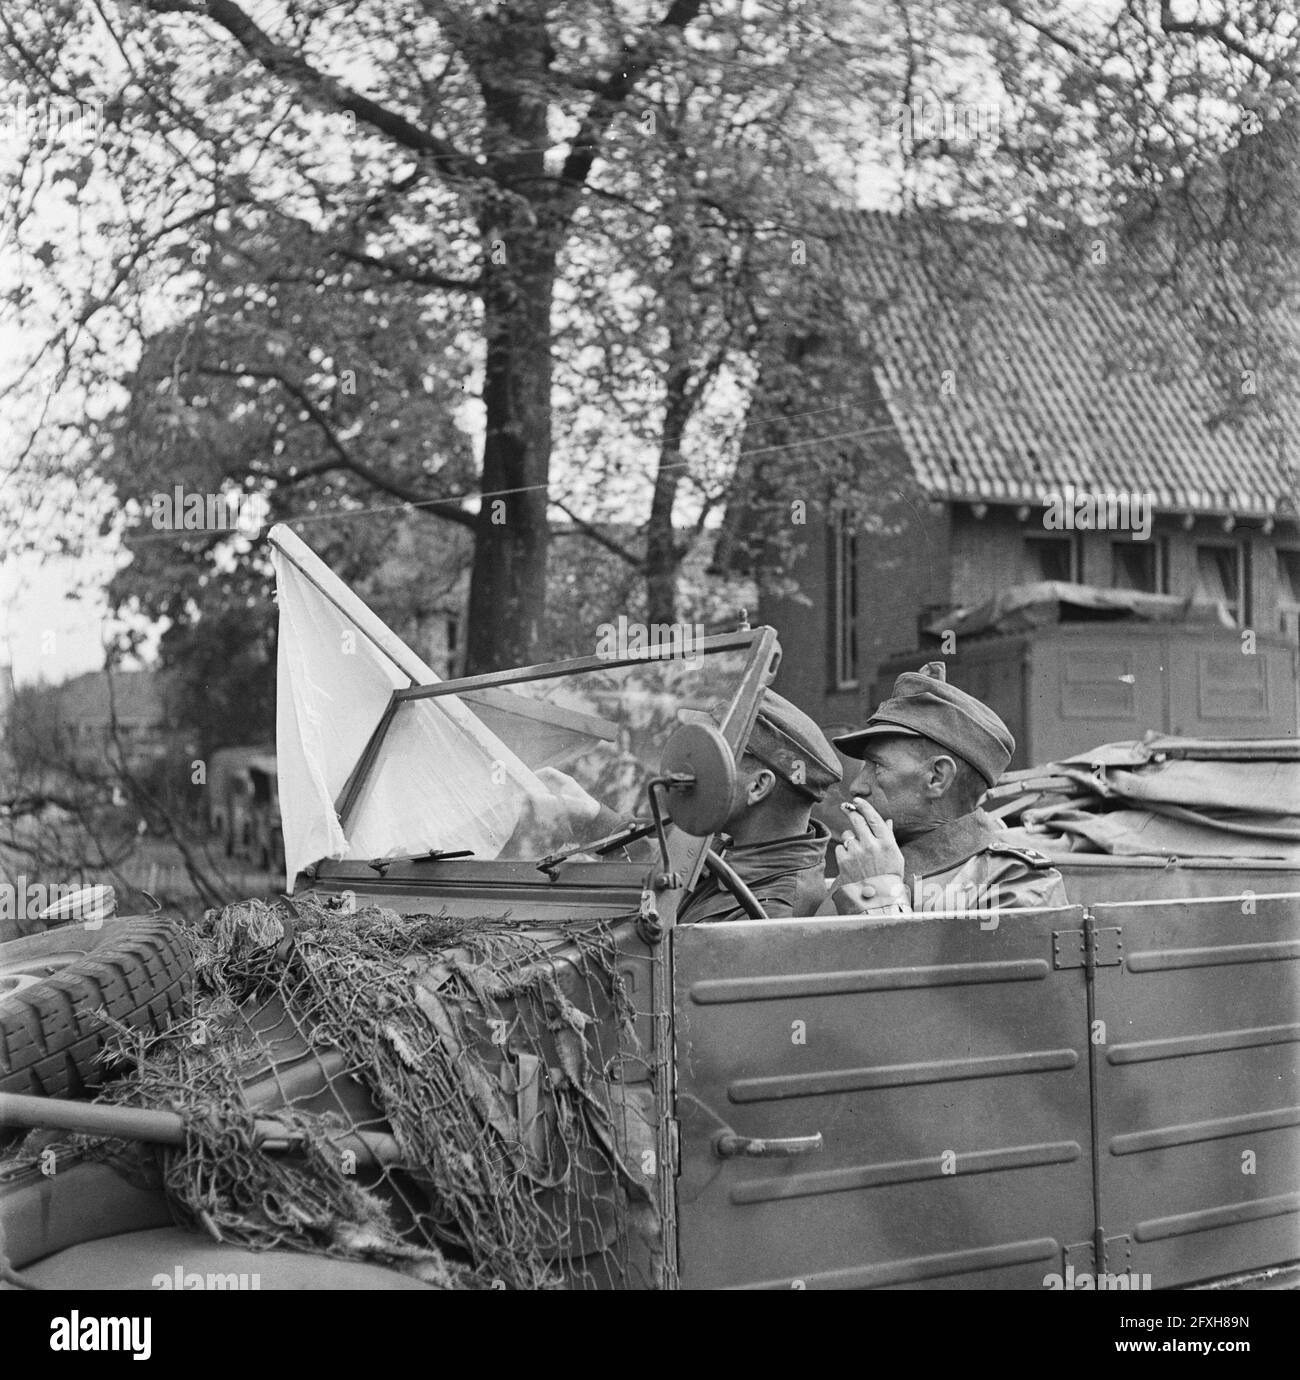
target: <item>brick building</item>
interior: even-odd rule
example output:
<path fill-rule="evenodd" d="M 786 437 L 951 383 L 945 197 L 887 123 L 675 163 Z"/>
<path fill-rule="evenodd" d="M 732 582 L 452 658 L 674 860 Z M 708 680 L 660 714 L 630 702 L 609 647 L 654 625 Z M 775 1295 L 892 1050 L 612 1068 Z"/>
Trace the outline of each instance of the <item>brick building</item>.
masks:
<path fill-rule="evenodd" d="M 829 217 L 830 263 L 862 345 L 860 374 L 840 366 L 842 399 L 887 420 L 862 449 L 874 478 L 873 518 L 821 508 L 792 570 L 808 603 L 777 593 L 762 600 L 761 618 L 778 628 L 785 654 L 778 685 L 827 725 L 855 722 L 871 707 L 881 664 L 899 653 L 935 654 L 921 628 L 1023 582 L 1050 580 L 1166 594 L 1220 606 L 1224 618 L 1261 636 L 1300 640 L 1300 529 L 1297 525 L 1297 399 L 1267 367 L 1241 371 L 1241 396 L 1228 397 L 1173 320 L 1124 304 L 1097 273 L 1010 229 L 981 227 L 958 253 L 917 222 L 878 213 L 840 212 Z M 1057 529 L 1045 523 L 1051 496 L 1074 492 L 1141 496 L 1150 506 L 1150 531 Z"/>

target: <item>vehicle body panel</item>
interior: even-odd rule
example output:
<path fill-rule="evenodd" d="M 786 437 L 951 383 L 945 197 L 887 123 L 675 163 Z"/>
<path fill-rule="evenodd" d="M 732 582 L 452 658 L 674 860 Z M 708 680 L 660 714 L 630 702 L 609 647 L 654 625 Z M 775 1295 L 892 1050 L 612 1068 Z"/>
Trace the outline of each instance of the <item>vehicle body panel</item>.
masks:
<path fill-rule="evenodd" d="M 1300 891 L 1300 870 L 1288 862 L 1257 859 L 1184 858 L 1136 857 L 1105 854 L 1077 853 L 1051 856 L 1051 862 L 1062 874 L 1068 898 L 1074 904 L 1088 905 L 1160 899 L 1238 896 L 1251 892 L 1257 895 Z"/>
<path fill-rule="evenodd" d="M 411 1276 L 373 1263 L 302 1254 L 288 1250 L 253 1251 L 211 1240 L 171 1226 L 160 1226 L 72 1246 L 24 1270 L 24 1276 L 33 1287 L 66 1290 L 141 1290 L 174 1289 L 235 1291 L 284 1289 L 427 1290 L 430 1286 Z"/>
<path fill-rule="evenodd" d="M 1300 722 L 1300 680 L 1295 643 L 1261 632 L 1253 656 L 1242 656 L 1240 631 L 1211 625 L 1108 621 L 1052 623 L 1021 633 L 966 637 L 959 651 L 947 657 L 948 679 L 986 703 L 1002 717 L 1016 740 L 1013 770 L 1065 758 L 1104 742 L 1138 739 L 1149 730 L 1186 736 L 1243 737 L 1295 736 Z M 932 653 L 917 651 L 887 659 L 878 669 L 873 703 L 887 698 L 898 673 L 916 670 Z"/>
<path fill-rule="evenodd" d="M 1300 1257 L 1300 895 L 1097 906 L 1094 913 L 1099 930 L 1119 932 L 1121 961 L 1103 964 L 1096 972 L 1100 1202 L 1109 1266 L 1151 1275 L 1154 1287 L 1177 1286 Z"/>
<path fill-rule="evenodd" d="M 682 1283 L 687 1286 L 846 1287 L 1042 1287 L 1044 1275 L 1061 1269 L 1066 1246 L 1089 1235 L 1092 1215 L 1086 1004 L 1083 972 L 1053 969 L 1053 931 L 1078 929 L 1081 911 L 1071 909 L 1004 915 L 996 929 L 981 929 L 977 918 L 933 915 L 890 923 L 856 919 L 801 919 L 683 927 L 673 932 L 682 1157 L 678 1202 Z M 754 1138 L 824 1135 L 823 1151 L 795 1159 L 719 1159 L 715 1140 L 724 1127 Z"/>

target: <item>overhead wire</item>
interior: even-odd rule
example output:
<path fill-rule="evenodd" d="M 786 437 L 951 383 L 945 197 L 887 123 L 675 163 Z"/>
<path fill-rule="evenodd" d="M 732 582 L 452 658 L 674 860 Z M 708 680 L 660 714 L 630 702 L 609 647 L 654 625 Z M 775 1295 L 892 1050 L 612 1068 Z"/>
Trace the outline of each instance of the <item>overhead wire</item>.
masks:
<path fill-rule="evenodd" d="M 560 482 L 557 478 L 535 484 L 490 490 L 470 490 L 455 494 L 420 499 L 404 500 L 357 509 L 336 508 L 329 511 L 295 515 L 291 520 L 297 524 L 358 518 L 429 507 L 459 505 L 474 500 L 482 502 L 554 489 Z M 736 454 L 736 461 L 754 456 L 892 432 L 896 429 L 890 424 L 855 429 L 741 450 Z M 154 541 L 214 534 L 214 528 L 170 529 L 154 532 L 124 534 L 123 541 L 128 546 Z M 802 413 L 760 419 L 765 422 L 791 421 L 860 404 L 846 403 Z M 693 462 L 685 460 L 658 466 L 656 473 L 690 468 Z M 231 491 L 231 495 L 247 500 L 257 496 L 252 492 Z M 253 538 L 256 532 L 243 532 L 236 526 L 224 531 Z"/>

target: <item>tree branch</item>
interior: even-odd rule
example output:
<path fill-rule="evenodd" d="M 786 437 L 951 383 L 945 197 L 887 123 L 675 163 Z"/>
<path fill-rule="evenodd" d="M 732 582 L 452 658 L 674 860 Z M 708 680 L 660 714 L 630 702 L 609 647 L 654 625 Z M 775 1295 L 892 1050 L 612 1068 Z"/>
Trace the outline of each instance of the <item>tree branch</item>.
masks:
<path fill-rule="evenodd" d="M 1217 41 L 1226 49 L 1244 58 L 1271 76 L 1278 74 L 1278 66 L 1256 52 L 1242 39 L 1228 32 L 1226 18 L 1222 17 L 1213 23 L 1193 19 L 1177 20 L 1173 17 L 1171 0 L 1161 0 L 1160 17 L 1160 30 L 1167 35 L 1183 34 L 1196 38 L 1211 38 Z"/>
<path fill-rule="evenodd" d="M 395 482 L 358 458 L 339 436 L 331 420 L 300 386 L 277 371 L 205 365 L 195 369 L 200 374 L 230 377 L 249 377 L 277 383 L 285 389 L 306 412 L 325 438 L 326 442 L 337 458 L 336 465 L 311 467 L 311 473 L 318 474 L 333 468 L 345 468 L 378 490 L 407 503 L 427 509 L 435 515 L 471 529 L 477 526 L 476 516 L 460 507 L 444 506 L 462 503 L 460 497 L 432 501 L 417 492 Z"/>
<path fill-rule="evenodd" d="M 348 261 L 387 273 L 403 281 L 422 286 L 477 294 L 482 289 L 482 276 L 469 280 L 456 279 L 428 270 L 405 264 L 392 256 L 378 257 L 343 248 L 334 248 L 330 252 Z"/>
<path fill-rule="evenodd" d="M 641 571 L 645 568 L 643 558 L 635 556 L 626 548 L 603 532 L 598 527 L 577 515 L 562 500 L 551 498 L 548 502 L 553 506 L 559 508 L 580 532 L 618 557 L 635 570 Z"/>
<path fill-rule="evenodd" d="M 625 100 L 637 82 L 649 69 L 654 59 L 660 36 L 673 31 L 681 32 L 697 17 L 702 7 L 702 0 L 673 0 L 667 12 L 654 28 L 635 43 L 624 43 L 622 62 L 598 87 L 596 96 L 583 119 L 562 168 L 561 181 L 575 191 L 587 181 L 596 157 L 600 138 L 615 108 Z"/>
<path fill-rule="evenodd" d="M 448 140 L 418 126 L 396 112 L 363 95 L 341 81 L 317 69 L 298 52 L 272 39 L 234 0 L 137 0 L 144 8 L 158 14 L 180 13 L 205 16 L 227 32 L 267 72 L 297 87 L 306 99 L 328 110 L 346 110 L 399 145 L 437 162 L 441 174 L 453 180 L 472 181 L 483 177 L 483 169 Z"/>
<path fill-rule="evenodd" d="M 1077 60 L 1083 60 L 1085 55 L 1081 47 L 1072 39 L 1065 37 L 1056 30 L 1026 14 L 1021 5 L 1014 0 L 1000 0 L 1001 8 L 1017 21 L 1042 36 Z"/>

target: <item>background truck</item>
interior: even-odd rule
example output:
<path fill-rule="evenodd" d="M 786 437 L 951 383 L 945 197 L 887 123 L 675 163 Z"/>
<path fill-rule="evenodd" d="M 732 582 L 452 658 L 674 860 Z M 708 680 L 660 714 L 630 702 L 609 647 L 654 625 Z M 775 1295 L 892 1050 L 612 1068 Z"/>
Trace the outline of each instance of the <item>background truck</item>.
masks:
<path fill-rule="evenodd" d="M 213 753 L 209 777 L 209 828 L 222 843 L 226 856 L 246 859 L 265 870 L 282 872 L 284 867 L 283 835 L 278 792 L 277 763 L 273 748 L 265 746 L 222 747 Z"/>

